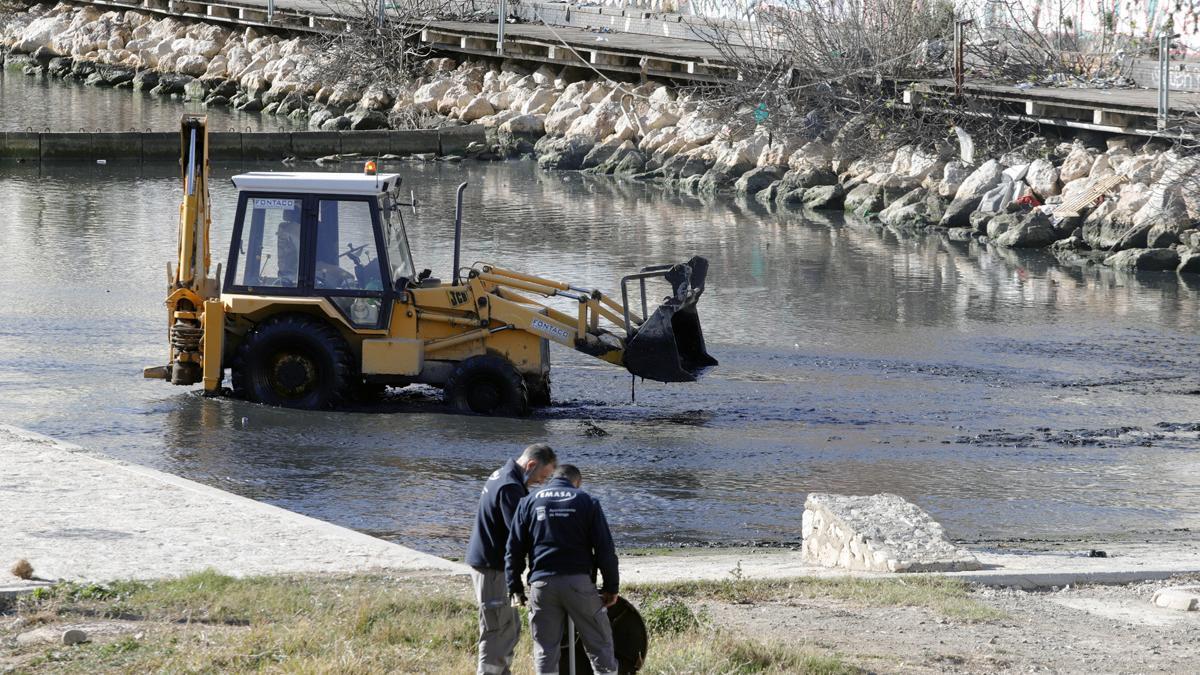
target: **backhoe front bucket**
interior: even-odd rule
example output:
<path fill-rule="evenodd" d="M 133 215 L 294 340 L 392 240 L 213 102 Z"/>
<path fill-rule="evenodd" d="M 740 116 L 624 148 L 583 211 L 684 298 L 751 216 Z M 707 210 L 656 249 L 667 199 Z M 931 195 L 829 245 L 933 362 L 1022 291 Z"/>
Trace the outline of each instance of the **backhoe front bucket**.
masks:
<path fill-rule="evenodd" d="M 648 379 L 663 382 L 694 382 L 704 369 L 718 364 L 717 360 L 707 353 L 696 305 L 703 291 L 708 265 L 706 258 L 696 256 L 686 263 L 671 266 L 663 275 L 672 287 L 672 293 L 641 326 L 636 329 L 626 343 L 623 364 L 632 374 Z M 644 280 L 645 274 L 626 278 Z"/>

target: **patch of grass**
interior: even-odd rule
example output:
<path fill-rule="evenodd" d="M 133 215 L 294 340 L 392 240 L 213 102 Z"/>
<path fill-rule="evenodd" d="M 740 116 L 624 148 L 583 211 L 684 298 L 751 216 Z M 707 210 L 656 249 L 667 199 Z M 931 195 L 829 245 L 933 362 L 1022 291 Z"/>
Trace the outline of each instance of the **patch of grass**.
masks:
<path fill-rule="evenodd" d="M 673 635 L 697 630 L 707 625 L 708 619 L 705 611 L 695 612 L 679 598 L 661 594 L 651 594 L 641 599 L 639 611 L 651 636 Z"/>
<path fill-rule="evenodd" d="M 68 673 L 121 672 L 158 672 L 449 673 L 474 672 L 478 618 L 469 582 L 460 578 L 393 578 L 369 575 L 238 578 L 208 571 L 176 579 L 148 582 L 126 582 L 97 586 L 59 584 L 38 597 L 25 596 L 15 611 L 26 619 L 50 625 L 118 616 L 137 625 L 135 635 L 127 622 L 120 638 L 98 632 L 91 643 L 71 647 L 32 645 L 18 646 L 7 655 L 20 661 L 20 671 Z M 711 626 L 706 614 L 694 612 L 683 599 L 697 593 L 657 593 L 641 599 L 641 610 L 651 632 L 651 646 L 643 672 L 662 675 L 686 673 L 792 673 L 837 674 L 859 672 L 840 657 L 786 642 L 749 639 Z M 533 673 L 527 616 L 522 612 L 522 634 L 513 669 L 519 675 Z M 13 636 L 0 620 L 0 643 Z M 712 586 L 698 593 L 728 592 Z"/>
<path fill-rule="evenodd" d="M 956 580 L 931 576 L 916 576 L 904 579 L 873 579 L 852 577 L 830 578 L 801 578 L 774 580 L 748 580 L 694 581 L 630 585 L 629 590 L 640 594 L 707 599 L 736 604 L 746 604 L 802 598 L 808 599 L 829 598 L 873 606 L 892 606 L 923 607 L 949 618 L 967 621 L 988 621 L 1006 618 L 1004 613 L 971 597 L 969 585 Z"/>

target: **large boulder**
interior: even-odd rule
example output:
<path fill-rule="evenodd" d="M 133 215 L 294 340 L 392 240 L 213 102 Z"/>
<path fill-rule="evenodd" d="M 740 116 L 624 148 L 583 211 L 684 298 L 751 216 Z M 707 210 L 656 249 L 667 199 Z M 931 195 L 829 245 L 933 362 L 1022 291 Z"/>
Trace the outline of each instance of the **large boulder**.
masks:
<path fill-rule="evenodd" d="M 1180 256 L 1174 249 L 1157 249 L 1135 248 L 1120 251 L 1104 259 L 1104 264 L 1117 269 L 1147 271 L 1166 271 L 1175 270 L 1180 263 Z"/>
<path fill-rule="evenodd" d="M 190 82 L 195 78 L 186 75 L 170 73 L 165 73 L 160 76 L 158 83 L 149 93 L 160 96 L 180 95 L 184 95 L 186 86 Z M 135 77 L 135 89 L 137 84 Z"/>
<path fill-rule="evenodd" d="M 999 185 L 1003 177 L 1002 166 L 995 160 L 989 160 L 974 171 L 966 178 L 956 192 L 953 200 L 947 208 L 940 223 L 944 227 L 964 227 L 969 226 L 969 216 L 979 205 L 981 200 L 986 193 Z"/>
<path fill-rule="evenodd" d="M 680 180 L 703 175 L 713 168 L 714 160 L 710 153 L 704 152 L 704 149 L 695 149 L 684 153 L 673 155 L 665 155 L 661 160 L 661 171 L 665 177 Z"/>
<path fill-rule="evenodd" d="M 1147 248 L 1165 248 L 1181 243 L 1181 235 L 1194 228 L 1191 222 L 1170 221 L 1168 222 L 1156 222 L 1150 226 L 1147 232 L 1146 244 Z"/>
<path fill-rule="evenodd" d="M 615 174 L 619 173 L 625 175 L 643 172 L 645 164 L 645 157 L 632 142 L 627 140 L 621 143 L 611 152 L 607 153 L 606 158 L 592 169 L 593 172 L 601 174 Z M 585 164 L 589 161 L 585 158 Z"/>
<path fill-rule="evenodd" d="M 436 109 L 438 103 L 454 84 L 450 79 L 439 79 L 417 88 L 413 95 L 413 105 L 418 111 L 423 110 L 431 111 Z"/>
<path fill-rule="evenodd" d="M 937 195 L 922 188 L 915 188 L 909 192 L 892 202 L 880 212 L 879 219 L 884 223 L 892 227 L 922 229 L 939 222 L 944 210 L 944 204 Z"/>
<path fill-rule="evenodd" d="M 577 170 L 581 168 L 584 160 L 594 145 L 589 139 L 579 136 L 561 137 L 545 136 L 535 144 L 535 151 L 538 156 L 538 166 L 544 169 Z"/>
<path fill-rule="evenodd" d="M 763 135 L 758 135 L 728 144 L 722 144 L 714 157 L 713 170 L 727 174 L 735 179 L 754 168 L 758 158 L 769 141 L 768 137 Z"/>
<path fill-rule="evenodd" d="M 1060 179 L 1064 184 L 1080 178 L 1087 177 L 1095 161 L 1095 156 L 1085 147 L 1081 145 L 1076 145 L 1067 156 L 1060 170 Z"/>
<path fill-rule="evenodd" d="M 384 111 L 391 107 L 394 102 L 394 96 L 379 84 L 371 84 L 363 93 L 358 102 L 359 107 L 365 108 L 371 110 Z"/>
<path fill-rule="evenodd" d="M 306 107 L 303 96 L 297 91 L 293 91 L 280 100 L 275 112 L 276 115 L 285 116 L 291 116 L 298 111 L 304 111 Z"/>
<path fill-rule="evenodd" d="M 349 119 L 350 127 L 353 130 L 365 130 L 388 129 L 388 120 L 386 114 L 376 110 L 372 110 L 364 108 L 359 108 L 345 116 Z"/>
<path fill-rule="evenodd" d="M 524 101 L 520 112 L 523 114 L 545 114 L 549 112 L 551 108 L 558 100 L 558 94 L 554 89 L 542 87 L 536 90 Z"/>
<path fill-rule="evenodd" d="M 736 182 L 735 187 L 736 193 L 750 196 L 754 195 L 780 179 L 785 167 L 781 166 L 762 166 L 746 172 Z"/>
<path fill-rule="evenodd" d="M 1014 212 L 1006 212 L 994 216 L 976 225 L 976 230 L 988 236 L 989 240 L 996 239 L 1010 230 L 1015 228 L 1022 222 L 1022 214 Z"/>
<path fill-rule="evenodd" d="M 617 123 L 623 113 L 619 103 L 610 101 L 596 105 L 586 114 L 574 120 L 566 132 L 566 136 L 580 136 L 586 138 L 593 144 L 601 141 L 614 132 Z"/>
<path fill-rule="evenodd" d="M 1050 245 L 1060 238 L 1048 215 L 1039 209 L 1035 209 L 1024 216 L 1018 224 L 995 237 L 992 241 L 996 245 L 1013 248 L 1041 248 Z"/>
<path fill-rule="evenodd" d="M 802 172 L 810 169 L 823 170 L 832 173 L 832 150 L 827 144 L 817 141 L 810 141 L 792 153 L 788 160 L 788 165 L 791 170 Z"/>
<path fill-rule="evenodd" d="M 863 183 L 853 188 L 845 195 L 843 207 L 845 211 L 851 211 L 861 216 L 866 217 L 878 214 L 885 206 L 885 190 L 880 186 Z"/>
<path fill-rule="evenodd" d="M 1060 193 L 1058 169 L 1048 160 L 1039 158 L 1030 163 L 1025 176 L 1026 182 L 1037 196 L 1043 200 Z"/>
<path fill-rule="evenodd" d="M 832 185 L 818 186 L 806 189 L 803 194 L 803 203 L 804 207 L 815 210 L 831 210 L 843 208 L 846 194 L 841 185 Z"/>
<path fill-rule="evenodd" d="M 960 161 L 950 161 L 943 168 L 941 180 L 939 187 L 939 196 L 946 198 L 953 198 L 965 180 L 971 175 L 972 171 L 969 166 Z"/>
<path fill-rule="evenodd" d="M 1200 251 L 1190 250 L 1191 249 L 1180 252 L 1180 262 L 1176 270 L 1178 273 L 1200 273 Z"/>
<path fill-rule="evenodd" d="M 492 115 L 496 112 L 487 99 L 482 96 L 476 96 L 464 107 L 459 112 L 459 118 L 463 121 L 469 123 L 474 122 L 484 117 Z"/>
<path fill-rule="evenodd" d="M 596 145 L 588 152 L 581 165 L 581 169 L 589 169 L 597 167 L 606 162 L 616 153 L 623 148 L 633 148 L 632 143 L 616 141 L 608 141 Z"/>
<path fill-rule="evenodd" d="M 127 66 L 115 64 L 107 64 L 98 66 L 95 74 L 102 80 L 105 85 L 115 87 L 127 83 L 131 83 L 136 74 L 135 70 Z"/>

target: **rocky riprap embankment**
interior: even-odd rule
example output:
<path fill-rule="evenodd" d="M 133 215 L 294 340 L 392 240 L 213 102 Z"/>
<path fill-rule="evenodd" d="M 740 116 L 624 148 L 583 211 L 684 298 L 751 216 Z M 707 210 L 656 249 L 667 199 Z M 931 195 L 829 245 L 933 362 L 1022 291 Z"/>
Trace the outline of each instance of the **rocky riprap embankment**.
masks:
<path fill-rule="evenodd" d="M 1048 248 L 1072 264 L 1091 261 L 1126 269 L 1200 271 L 1200 200 L 1189 182 L 1200 162 L 1180 155 L 1162 141 L 1092 135 L 1058 143 L 1038 137 L 1004 156 L 968 164 L 957 158 L 958 149 L 946 144 L 935 150 L 908 146 L 863 158 L 862 126 L 854 121 L 816 137 L 784 137 L 752 124 L 733 125 L 705 107 L 703 101 L 660 83 L 620 84 L 580 68 L 527 68 L 519 63 L 428 59 L 409 85 L 389 88 L 322 81 L 311 39 L 276 35 L 249 28 L 235 31 L 216 25 L 63 4 L 35 6 L 2 20 L 0 42 L 7 48 L 6 67 L 30 73 L 77 79 L 96 86 L 124 87 L 306 120 L 309 128 L 327 130 L 370 129 L 414 122 L 429 127 L 474 123 L 487 128 L 493 157 L 535 154 L 541 166 L 666 182 L 697 193 L 733 191 L 773 207 L 847 210 L 904 229 L 942 229 L 952 240 L 976 239 L 1009 248 Z M 1054 217 L 1057 205 L 1088 193 L 1102 178 L 1123 176 L 1098 205 L 1088 204 L 1074 217 Z M 735 117 L 750 120 L 753 111 L 748 107 Z"/>

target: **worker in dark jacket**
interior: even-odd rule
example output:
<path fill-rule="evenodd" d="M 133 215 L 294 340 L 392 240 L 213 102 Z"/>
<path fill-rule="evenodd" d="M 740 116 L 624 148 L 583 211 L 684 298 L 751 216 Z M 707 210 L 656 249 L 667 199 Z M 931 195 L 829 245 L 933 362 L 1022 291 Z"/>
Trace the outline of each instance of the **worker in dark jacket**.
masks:
<path fill-rule="evenodd" d="M 566 617 L 573 619 L 596 675 L 616 675 L 618 669 L 607 611 L 617 600 L 619 585 L 617 557 L 609 528 L 599 502 L 580 489 L 583 477 L 574 465 L 562 464 L 546 486 L 522 499 L 512 522 L 507 548 L 505 572 L 509 591 L 517 605 L 526 603 L 522 577 L 529 557 L 530 617 L 536 670 L 539 675 L 557 675 L 559 668 L 560 645 Z M 598 568 L 603 578 L 603 585 L 597 593 L 595 572 Z"/>
<path fill-rule="evenodd" d="M 543 483 L 556 466 L 556 454 L 547 444 L 535 444 L 527 447 L 517 459 L 507 461 L 503 467 L 491 474 L 482 491 L 476 520 L 471 536 L 466 561 L 472 568 L 472 575 L 479 612 L 479 632 L 478 675 L 506 675 L 510 673 L 513 651 L 519 639 L 520 623 L 518 610 L 510 606 L 504 575 L 504 557 L 511 521 L 521 499 L 528 494 L 528 485 Z"/>

